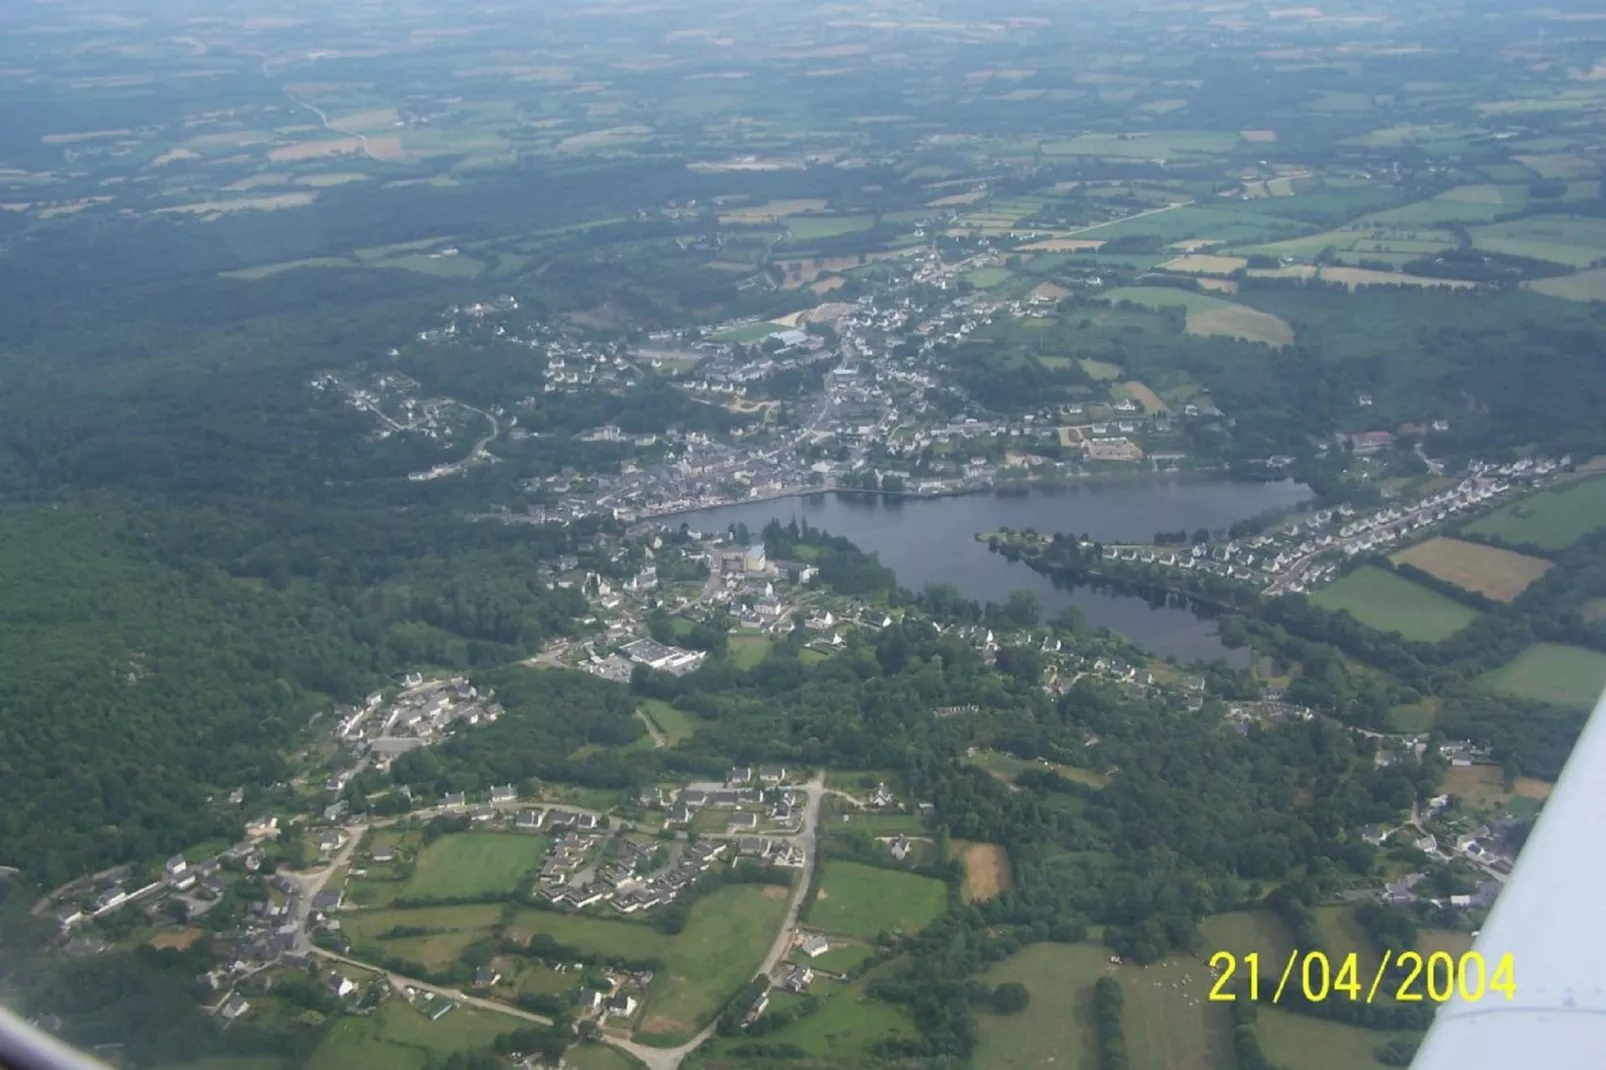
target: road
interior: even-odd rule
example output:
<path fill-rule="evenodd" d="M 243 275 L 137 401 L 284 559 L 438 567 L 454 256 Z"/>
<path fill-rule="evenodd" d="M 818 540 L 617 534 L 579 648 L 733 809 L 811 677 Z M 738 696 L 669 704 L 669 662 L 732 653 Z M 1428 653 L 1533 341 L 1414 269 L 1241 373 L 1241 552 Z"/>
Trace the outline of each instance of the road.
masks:
<path fill-rule="evenodd" d="M 297 927 L 296 950 L 384 975 L 391 984 L 429 991 L 481 1008 L 550 1026 L 551 1020 L 505 1003 L 471 996 L 396 973 L 313 945 L 307 927 L 312 901 L 336 871 L 349 861 L 368 825 L 356 824 L 344 827 L 349 840 L 329 865 L 312 874 L 283 873 L 299 886 L 294 920 Z M 807 797 L 797 832 L 773 838 L 791 840 L 801 848 L 804 859 L 783 923 L 755 974 L 772 972 L 789 951 L 796 937 L 801 910 L 817 855 L 819 816 L 826 790 L 823 770 L 801 788 Z M 687 1055 L 712 1036 L 718 1023 L 711 1023 L 689 1041 L 672 1049 L 651 1047 L 604 1033 L 602 1039 L 634 1056 L 652 1070 L 676 1070 Z M 373 823 L 376 827 L 389 821 Z"/>
<path fill-rule="evenodd" d="M 295 950 L 305 954 L 313 949 L 307 925 L 311 914 L 313 901 L 336 871 L 348 862 L 362 838 L 367 826 L 362 824 L 353 824 L 342 829 L 347 837 L 347 842 L 329 864 L 319 871 L 307 874 L 298 874 L 288 870 L 280 870 L 281 874 L 296 884 L 298 888 L 292 920 L 296 926 Z"/>
<path fill-rule="evenodd" d="M 310 953 L 326 960 L 343 963 L 366 971 L 380 973 L 394 987 L 411 987 L 417 990 L 431 992 L 471 1006 L 522 1019 L 545 1026 L 553 1025 L 552 1020 L 509 1004 L 469 995 L 457 990 L 443 987 L 376 967 L 370 964 L 322 948 L 312 947 Z"/>
<path fill-rule="evenodd" d="M 807 798 L 799 831 L 787 837 L 802 846 L 805 861 L 790 901 L 785 919 L 757 973 L 769 974 L 785 956 L 795 940 L 803 900 L 807 892 L 816 855 L 819 812 L 826 792 L 824 773 L 820 771 L 804 788 Z M 603 1035 L 604 1040 L 634 1056 L 652 1070 L 677 1070 L 684 1058 L 714 1034 L 717 1023 L 711 1023 L 688 1042 L 675 1048 L 658 1048 L 642 1045 L 626 1039 Z"/>

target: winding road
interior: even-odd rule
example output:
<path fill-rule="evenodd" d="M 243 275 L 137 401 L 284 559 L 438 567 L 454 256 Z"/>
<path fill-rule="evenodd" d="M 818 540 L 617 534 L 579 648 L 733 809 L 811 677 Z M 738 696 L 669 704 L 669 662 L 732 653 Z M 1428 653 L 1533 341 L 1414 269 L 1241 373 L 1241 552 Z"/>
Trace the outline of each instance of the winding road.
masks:
<path fill-rule="evenodd" d="M 808 889 L 817 851 L 817 831 L 820 808 L 826 793 L 824 772 L 820 772 L 803 787 L 807 798 L 799 831 L 789 836 L 775 838 L 789 839 L 801 846 L 804 856 L 804 863 L 790 901 L 784 922 L 756 974 L 769 974 L 786 955 L 795 940 L 802 904 Z M 602 1040 L 625 1051 L 643 1063 L 651 1070 L 676 1070 L 687 1056 L 714 1034 L 718 1021 L 708 1025 L 689 1041 L 674 1048 L 656 1048 L 604 1034 Z"/>
<path fill-rule="evenodd" d="M 338 869 L 349 861 L 369 824 L 354 824 L 344 828 L 348 840 L 333 860 L 318 872 L 303 874 L 281 871 L 299 886 L 294 920 L 297 926 L 296 950 L 385 976 L 392 985 L 433 992 L 469 1005 L 549 1026 L 552 1020 L 512 1005 L 467 994 L 396 973 L 357 959 L 312 945 L 307 927 L 312 901 Z M 754 975 L 771 973 L 784 958 L 796 938 L 801 911 L 817 855 L 819 814 L 827 790 L 823 770 L 802 787 L 806 800 L 797 832 L 771 837 L 790 841 L 801 848 L 804 860 L 782 924 Z M 714 1034 L 718 1021 L 709 1024 L 689 1041 L 672 1048 L 651 1047 L 626 1038 L 602 1033 L 600 1039 L 632 1055 L 652 1070 L 676 1070 L 688 1055 Z M 371 823 L 374 828 L 392 823 L 396 818 Z M 514 803 L 505 806 L 529 805 Z"/>

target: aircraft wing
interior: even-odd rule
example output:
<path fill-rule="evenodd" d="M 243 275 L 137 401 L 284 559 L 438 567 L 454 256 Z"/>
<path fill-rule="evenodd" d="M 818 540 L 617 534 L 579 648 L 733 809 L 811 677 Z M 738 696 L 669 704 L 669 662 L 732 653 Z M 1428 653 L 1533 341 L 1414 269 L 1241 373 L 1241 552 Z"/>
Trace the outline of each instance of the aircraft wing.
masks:
<path fill-rule="evenodd" d="M 1487 990 L 1479 999 L 1469 1000 L 1459 991 L 1438 1009 L 1434 1022 L 1411 1066 L 1413 1070 L 1586 1070 L 1606 1067 L 1606 849 L 1606 697 L 1603 693 L 1474 945 L 1492 975 L 1501 957 L 1510 953 L 1515 985 L 1514 999 Z"/>

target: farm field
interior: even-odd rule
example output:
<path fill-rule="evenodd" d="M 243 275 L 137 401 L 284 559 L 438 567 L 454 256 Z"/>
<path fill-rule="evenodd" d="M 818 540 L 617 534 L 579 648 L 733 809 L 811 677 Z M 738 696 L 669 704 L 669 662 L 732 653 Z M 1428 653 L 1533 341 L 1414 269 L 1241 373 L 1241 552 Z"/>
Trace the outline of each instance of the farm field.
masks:
<path fill-rule="evenodd" d="M 1576 268 L 1585 268 L 1606 255 L 1606 221 L 1597 218 L 1568 216 L 1537 216 L 1518 220 L 1470 228 L 1469 232 L 1474 248 L 1511 255 L 1549 261 Z"/>
<path fill-rule="evenodd" d="M 1265 965 L 1283 962 L 1293 947 L 1292 935 L 1285 924 L 1269 910 L 1247 910 L 1209 916 L 1201 923 L 1200 929 L 1204 939 L 1203 955 L 1208 960 L 1209 955 L 1219 950 L 1229 951 L 1240 959 L 1246 954 L 1255 953 L 1261 955 L 1262 971 L 1275 967 Z M 1240 978 L 1245 975 L 1240 964 Z"/>
<path fill-rule="evenodd" d="M 1352 952 L 1357 955 L 1360 977 L 1371 978 L 1377 976 L 1381 955 L 1355 917 L 1352 909 L 1347 906 L 1319 906 L 1314 909 L 1316 924 L 1326 951 L 1337 961 Z M 1279 968 L 1274 966 L 1270 972 L 1277 973 Z"/>
<path fill-rule="evenodd" d="M 1282 241 L 1241 248 L 1241 252 L 1272 256 L 1308 259 L 1331 247 L 1340 261 L 1348 263 L 1364 260 L 1386 261 L 1395 264 L 1452 248 L 1456 245 L 1456 237 L 1452 232 L 1421 225 L 1382 222 L 1366 223 L 1359 222 L 1336 229 Z"/>
<path fill-rule="evenodd" d="M 965 871 L 962 895 L 967 902 L 989 900 L 999 892 L 1013 887 L 1013 872 L 1007 849 L 996 844 L 957 840 L 952 843 L 953 856 L 962 860 Z"/>
<path fill-rule="evenodd" d="M 434 899 L 512 892 L 522 877 L 538 863 L 545 845 L 539 838 L 497 833 L 460 833 L 441 837 L 421 850 L 414 873 L 401 894 L 409 899 Z"/>
<path fill-rule="evenodd" d="M 1418 929 L 1417 949 L 1425 956 L 1441 950 L 1458 958 L 1472 948 L 1475 939 L 1470 932 L 1446 929 Z"/>
<path fill-rule="evenodd" d="M 767 950 L 786 912 L 788 891 L 777 886 L 735 885 L 716 889 L 696 903 L 684 931 L 671 937 L 643 924 L 533 910 L 520 911 L 509 928 L 525 937 L 537 932 L 550 933 L 558 942 L 602 954 L 637 959 L 657 957 L 666 964 L 648 992 L 636 1037 L 645 1044 L 672 1046 L 689 1038 L 751 974 Z"/>
<path fill-rule="evenodd" d="M 1567 275 L 1529 281 L 1524 283 L 1525 288 L 1540 293 L 1572 301 L 1587 302 L 1606 302 L 1606 268 L 1590 268 Z"/>
<path fill-rule="evenodd" d="M 1093 985 L 1109 968 L 1107 950 L 1094 944 L 1033 943 L 979 975 L 990 986 L 1012 981 L 1025 985 L 1031 998 L 1028 1007 L 1018 1014 L 999 1015 L 980 1008 L 976 1013 L 978 1041 L 974 1065 L 992 1070 L 1033 1070 L 1050 1065 L 1076 1070 L 1097 1066 L 1097 1033 L 1093 1015 Z"/>
<path fill-rule="evenodd" d="M 1580 647 L 1550 643 L 1538 643 L 1526 649 L 1511 662 L 1478 678 L 1479 682 L 1490 690 L 1523 698 L 1549 702 L 1580 709 L 1592 708 L 1606 684 L 1606 655 Z"/>
<path fill-rule="evenodd" d="M 1131 1066 L 1191 1070 L 1228 1070 L 1237 1065 L 1232 1050 L 1229 1014 L 1224 1005 L 1207 1001 L 1213 980 L 1206 964 L 1198 959 L 1177 957 L 1147 966 L 1122 966 L 1117 972 L 1125 998 L 1123 1026 Z"/>
<path fill-rule="evenodd" d="M 1436 278 L 1360 267 L 1326 266 L 1319 270 L 1318 277 L 1323 281 L 1340 283 L 1352 290 L 1369 286 L 1408 286 L 1455 290 L 1470 289 L 1476 284 L 1463 280 Z"/>
<path fill-rule="evenodd" d="M 1510 602 L 1553 566 L 1542 559 L 1480 544 L 1440 537 L 1431 539 L 1393 554 L 1390 559 L 1396 563 L 1406 563 L 1423 570 L 1436 578 L 1501 602 Z"/>
<path fill-rule="evenodd" d="M 1290 344 L 1294 338 L 1294 330 L 1289 324 L 1274 315 L 1214 296 L 1166 287 L 1133 286 L 1116 288 L 1103 294 L 1104 299 L 1113 302 L 1128 301 L 1154 309 L 1179 306 L 1186 310 L 1186 333 L 1200 335 L 1220 335 L 1278 346 Z"/>
<path fill-rule="evenodd" d="M 1412 1035 L 1378 1032 L 1351 1025 L 1321 1019 L 1262 1004 L 1257 1009 L 1257 1033 L 1267 1059 L 1275 1065 L 1292 1070 L 1368 1070 L 1385 1066 L 1374 1058 L 1374 1050 L 1394 1037 Z"/>
<path fill-rule="evenodd" d="M 1471 533 L 1499 539 L 1513 545 L 1529 545 L 1544 550 L 1563 550 L 1591 531 L 1606 526 L 1606 478 L 1593 478 L 1554 489 L 1548 489 L 1511 503 L 1469 524 L 1465 530 Z"/>
<path fill-rule="evenodd" d="M 371 1016 L 348 1016 L 340 1019 L 306 1064 L 309 1070 L 418 1070 L 432 1057 L 470 1048 L 489 1046 L 499 1034 L 520 1028 L 519 1020 L 476 1009 L 459 1006 L 437 1021 L 431 1021 L 404 1001 L 390 1000 Z"/>
<path fill-rule="evenodd" d="M 809 924 L 826 932 L 871 939 L 883 931 L 915 932 L 937 918 L 945 909 L 947 889 L 941 882 L 933 878 L 850 862 L 831 860 L 824 864 L 819 890 L 808 916 Z"/>
<path fill-rule="evenodd" d="M 826 216 L 790 217 L 785 220 L 792 243 L 802 243 L 871 229 L 876 219 L 870 215 L 854 215 L 850 216 Z"/>
<path fill-rule="evenodd" d="M 1509 791 L 1506 787 L 1503 769 L 1499 766 L 1491 765 L 1455 766 L 1448 773 L 1442 788 L 1444 792 L 1473 807 L 1504 805 L 1517 798 L 1541 801 L 1548 797 L 1553 786 L 1548 782 L 1530 777 L 1517 777 Z"/>
<path fill-rule="evenodd" d="M 343 930 L 356 948 L 399 954 L 419 962 L 414 956 L 428 955 L 438 961 L 454 946 L 461 948 L 478 939 L 488 937 L 498 915 L 498 908 L 492 904 L 468 906 L 370 910 L 349 912 L 342 917 Z M 388 939 L 384 935 L 399 926 L 431 930 L 427 935 Z"/>
<path fill-rule="evenodd" d="M 1444 596 L 1377 567 L 1367 565 L 1358 568 L 1310 596 L 1312 604 L 1333 611 L 1347 611 L 1363 624 L 1384 631 L 1394 631 L 1412 641 L 1437 642 L 1461 630 L 1476 619 L 1475 611 Z"/>
<path fill-rule="evenodd" d="M 1199 130 L 1185 130 L 1134 134 L 1116 134 L 1088 133 L 1071 139 L 1044 142 L 1041 147 L 1044 156 L 1075 156 L 1079 155 L 1136 158 L 1160 160 L 1179 157 L 1217 154 L 1229 151 L 1238 144 L 1241 136 L 1234 132 Z"/>

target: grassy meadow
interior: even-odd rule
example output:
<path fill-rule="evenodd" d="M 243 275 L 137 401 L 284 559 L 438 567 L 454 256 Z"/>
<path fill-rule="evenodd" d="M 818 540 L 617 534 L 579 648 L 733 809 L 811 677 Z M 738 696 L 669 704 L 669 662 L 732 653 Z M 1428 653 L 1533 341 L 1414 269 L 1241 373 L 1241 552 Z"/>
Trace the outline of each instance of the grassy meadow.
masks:
<path fill-rule="evenodd" d="M 827 932 L 869 939 L 884 931 L 916 932 L 938 917 L 946 907 L 947 889 L 941 882 L 933 878 L 850 862 L 830 859 L 824 866 L 819 890 L 808 916 L 811 925 Z"/>
<path fill-rule="evenodd" d="M 1410 641 L 1436 642 L 1456 633 L 1476 619 L 1476 612 L 1442 595 L 1382 569 L 1367 565 L 1358 568 L 1310 596 L 1311 602 L 1324 609 L 1348 612 L 1363 624 L 1380 630 L 1397 632 Z"/>

